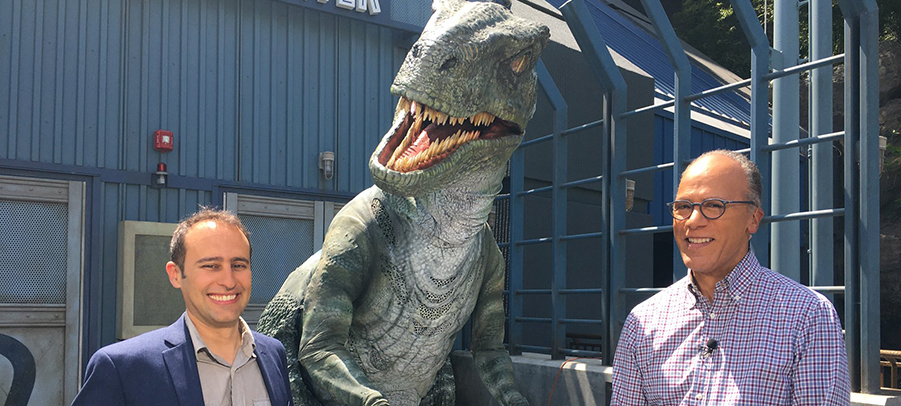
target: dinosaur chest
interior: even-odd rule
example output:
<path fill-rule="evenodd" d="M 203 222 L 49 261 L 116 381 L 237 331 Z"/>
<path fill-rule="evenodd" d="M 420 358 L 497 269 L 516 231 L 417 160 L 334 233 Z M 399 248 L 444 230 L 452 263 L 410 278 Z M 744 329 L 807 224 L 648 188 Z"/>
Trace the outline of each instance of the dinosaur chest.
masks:
<path fill-rule="evenodd" d="M 382 217 L 378 235 L 374 239 L 371 279 L 367 288 L 354 303 L 355 309 L 347 347 L 367 374 L 382 390 L 395 389 L 414 389 L 423 396 L 447 357 L 457 333 L 469 319 L 478 299 L 485 272 L 481 257 L 483 238 L 480 233 L 464 244 L 452 246 L 438 244 L 402 223 Z"/>
<path fill-rule="evenodd" d="M 380 251 L 370 286 L 362 297 L 359 308 L 372 310 L 365 315 L 355 316 L 354 324 L 378 335 L 391 332 L 393 336 L 405 335 L 411 343 L 427 337 L 446 339 L 455 335 L 466 321 L 475 306 L 485 269 L 480 263 L 478 241 L 459 247 L 450 248 L 434 246 L 412 236 L 397 236 L 407 242 L 393 249 L 388 247 Z"/>

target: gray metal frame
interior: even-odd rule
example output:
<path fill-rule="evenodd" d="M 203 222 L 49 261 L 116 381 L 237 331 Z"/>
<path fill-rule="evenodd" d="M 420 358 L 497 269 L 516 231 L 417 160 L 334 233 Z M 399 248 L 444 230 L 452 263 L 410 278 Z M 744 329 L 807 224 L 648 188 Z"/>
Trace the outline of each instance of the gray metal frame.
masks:
<path fill-rule="evenodd" d="M 82 372 L 80 367 L 81 351 L 82 295 L 84 240 L 85 187 L 84 182 L 0 176 L 0 198 L 30 202 L 62 203 L 67 205 L 66 292 L 65 304 L 38 304 L 34 305 L 0 304 L 0 327 L 49 328 L 64 328 L 64 362 L 67 367 L 63 373 L 62 395 L 65 403 L 71 402 L 78 390 Z"/>
<path fill-rule="evenodd" d="M 539 81 L 555 111 L 553 134 L 527 141 L 514 153 L 511 163 L 511 197 L 509 347 L 513 355 L 525 350 L 551 353 L 553 359 L 591 353 L 563 349 L 566 323 L 599 323 L 605 325 L 603 360 L 610 365 L 626 312 L 626 295 L 649 295 L 660 289 L 625 287 L 625 237 L 638 234 L 671 232 L 672 225 L 625 229 L 625 178 L 633 174 L 674 169 L 674 188 L 689 156 L 691 101 L 751 85 L 751 147 L 745 150 L 760 169 L 764 182 L 763 205 L 776 213 L 765 217 L 753 241 L 759 261 L 766 266 L 773 255 L 773 267 L 799 279 L 800 234 L 798 224 L 779 224 L 810 219 L 814 235 L 831 235 L 831 217 L 845 216 L 845 286 L 832 286 L 831 238 L 812 238 L 812 290 L 845 296 L 845 331 L 853 390 L 876 394 L 879 390 L 879 333 L 878 102 L 878 12 L 875 0 L 838 0 L 845 19 L 845 55 L 831 55 L 831 27 L 827 24 L 811 24 L 811 62 L 802 63 L 789 49 L 798 47 L 788 37 L 797 36 L 797 8 L 809 4 L 812 19 L 830 21 L 828 6 L 785 0 L 776 0 L 781 24 L 796 26 L 780 27 L 780 50 L 773 52 L 749 0 L 730 0 L 751 48 L 751 79 L 689 95 L 691 66 L 658 0 L 641 0 L 675 70 L 675 100 L 625 112 L 628 88 L 582 0 L 571 0 L 559 8 L 594 74 L 605 89 L 600 121 L 565 130 L 566 104 L 543 65 L 538 65 Z M 672 163 L 625 171 L 625 136 L 628 117 L 668 107 L 675 107 L 675 143 Z M 607 287 L 600 289 L 564 289 L 566 276 L 565 241 L 577 238 L 599 238 L 603 252 L 603 266 L 609 270 Z M 831 196 L 812 192 L 809 211 L 798 211 L 796 149 L 811 146 L 813 171 L 822 175 L 811 179 L 812 189 L 831 190 L 831 142 L 844 140 L 844 208 L 832 208 Z M 574 185 L 602 181 L 603 232 L 577 235 L 566 235 L 566 189 Z M 566 135 L 598 125 L 603 126 L 602 151 L 603 173 L 595 177 L 574 181 L 566 181 Z M 811 135 L 799 139 L 796 115 L 774 119 L 773 144 L 769 132 L 769 82 L 779 81 L 773 109 L 797 109 L 797 74 L 811 70 Z M 552 237 L 523 240 L 523 196 L 546 191 L 554 193 Z M 540 243 L 553 243 L 553 281 L 551 289 L 522 289 L 523 247 Z M 524 191 L 524 148 L 552 140 L 555 160 L 553 186 Z M 830 131 L 831 84 L 828 66 L 843 61 L 845 65 L 845 131 Z M 572 320 L 565 317 L 564 293 L 602 293 L 602 320 Z M 551 319 L 522 316 L 522 296 L 528 294 L 551 294 L 554 308 Z M 551 323 L 551 348 L 522 345 L 522 322 Z M 674 267 L 674 279 L 684 275 L 684 268 Z M 788 159 L 774 157 L 775 151 L 784 151 Z M 789 190 L 793 193 L 773 194 L 773 190 Z"/>

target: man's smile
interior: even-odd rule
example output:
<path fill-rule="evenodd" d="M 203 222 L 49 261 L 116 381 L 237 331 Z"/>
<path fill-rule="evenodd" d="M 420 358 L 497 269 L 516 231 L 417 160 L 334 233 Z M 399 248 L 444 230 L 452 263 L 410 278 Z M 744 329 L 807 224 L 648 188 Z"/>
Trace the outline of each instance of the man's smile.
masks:
<path fill-rule="evenodd" d="M 238 294 L 221 295 L 213 294 L 208 294 L 208 298 L 209 296 L 213 301 L 218 302 L 230 302 L 235 301 L 238 295 Z"/>

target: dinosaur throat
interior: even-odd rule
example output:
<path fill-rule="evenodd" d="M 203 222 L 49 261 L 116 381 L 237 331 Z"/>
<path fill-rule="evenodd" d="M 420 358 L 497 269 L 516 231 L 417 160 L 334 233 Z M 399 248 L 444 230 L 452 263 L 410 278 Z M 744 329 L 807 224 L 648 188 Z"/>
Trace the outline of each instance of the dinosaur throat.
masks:
<path fill-rule="evenodd" d="M 399 172 L 408 172 L 426 169 L 439 163 L 459 149 L 462 145 L 479 140 L 490 140 L 512 135 L 522 135 L 522 129 L 515 123 L 503 120 L 487 112 L 481 112 L 469 117 L 453 117 L 424 104 L 401 97 L 398 104 L 396 116 L 404 112 L 402 122 L 379 155 L 379 162 L 387 168 Z"/>

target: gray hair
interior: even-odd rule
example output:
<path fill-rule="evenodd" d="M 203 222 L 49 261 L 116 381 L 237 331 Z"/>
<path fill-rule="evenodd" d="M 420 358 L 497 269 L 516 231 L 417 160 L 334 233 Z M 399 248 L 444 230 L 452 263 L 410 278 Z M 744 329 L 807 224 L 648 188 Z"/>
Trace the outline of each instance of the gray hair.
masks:
<path fill-rule="evenodd" d="M 713 155 L 717 155 L 731 158 L 739 164 L 746 178 L 748 189 L 745 198 L 746 200 L 753 201 L 756 207 L 762 208 L 762 181 L 760 172 L 756 164 L 749 159 L 743 154 L 734 151 L 722 149 L 709 151 L 704 153 L 694 160 L 686 169 L 702 158 Z"/>

